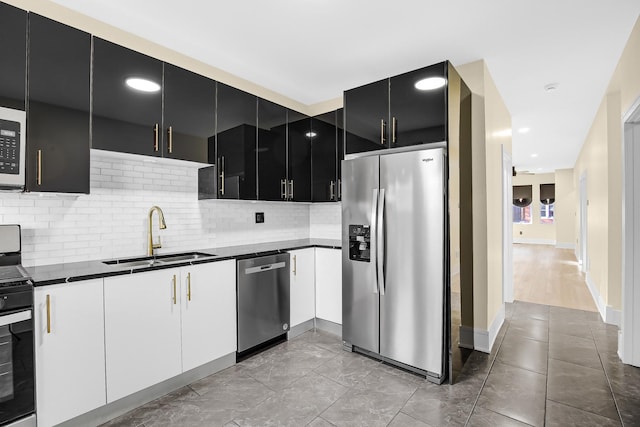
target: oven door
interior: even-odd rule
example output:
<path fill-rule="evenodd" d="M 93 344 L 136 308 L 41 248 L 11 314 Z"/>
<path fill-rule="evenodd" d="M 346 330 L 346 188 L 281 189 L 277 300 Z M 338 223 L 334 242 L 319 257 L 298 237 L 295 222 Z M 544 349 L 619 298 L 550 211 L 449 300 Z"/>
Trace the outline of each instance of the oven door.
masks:
<path fill-rule="evenodd" d="M 0 426 L 34 413 L 34 379 L 33 328 L 32 310 L 28 309 L 9 313 L 1 313 L 0 318 Z"/>

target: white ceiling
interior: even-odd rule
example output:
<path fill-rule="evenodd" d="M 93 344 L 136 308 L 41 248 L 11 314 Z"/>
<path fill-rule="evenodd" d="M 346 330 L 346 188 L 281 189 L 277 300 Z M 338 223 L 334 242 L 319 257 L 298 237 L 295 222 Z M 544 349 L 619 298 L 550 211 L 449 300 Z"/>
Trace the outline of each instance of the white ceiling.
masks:
<path fill-rule="evenodd" d="M 633 26 L 640 13 L 640 0 L 394 0 L 248 0 L 222 1 L 185 0 L 111 0 L 107 1 L 53 0 L 62 5 L 202 61 L 306 104 L 312 104 L 342 96 L 343 90 L 448 59 L 456 66 L 484 58 L 512 116 L 513 134 L 513 161 L 517 169 L 540 173 L 573 166 Z M 550 83 L 559 83 L 557 91 L 546 93 L 543 87 Z M 531 129 L 526 135 L 516 131 L 523 126 Z"/>

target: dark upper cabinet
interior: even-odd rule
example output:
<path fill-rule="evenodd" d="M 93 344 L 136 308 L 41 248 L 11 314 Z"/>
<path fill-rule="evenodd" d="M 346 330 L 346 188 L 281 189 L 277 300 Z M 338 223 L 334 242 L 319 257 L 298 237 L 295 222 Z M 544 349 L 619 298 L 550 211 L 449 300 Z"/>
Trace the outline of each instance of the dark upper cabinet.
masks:
<path fill-rule="evenodd" d="M 437 64 L 353 89 L 344 92 L 344 99 L 346 138 L 346 154 L 446 141 L 447 137 L 447 78 L 448 62 L 442 62 Z M 433 84 L 439 81 L 441 85 Z"/>
<path fill-rule="evenodd" d="M 390 148 L 417 145 L 443 141 L 447 139 L 446 113 L 447 109 L 446 101 L 447 89 L 446 81 L 447 75 L 447 62 L 438 64 L 390 78 L 390 119 L 391 125 Z M 416 89 L 416 83 L 421 82 L 442 82 L 440 87 L 426 90 Z"/>
<path fill-rule="evenodd" d="M 215 161 L 220 180 L 219 187 L 219 198 L 251 200 L 257 200 L 257 163 L 256 150 L 257 146 L 256 133 L 256 118 L 257 100 L 256 96 L 217 82 L 217 119 L 215 145 L 215 150 L 210 146 L 214 141 L 210 140 L 209 151 L 209 162 Z M 217 153 L 212 160 L 211 156 L 213 152 Z"/>
<path fill-rule="evenodd" d="M 27 189 L 31 191 L 89 193 L 90 106 L 91 35 L 35 14 L 29 13 L 28 97 L 27 118 Z"/>
<path fill-rule="evenodd" d="M 342 159 L 343 161 L 345 156 L 344 135 L 344 109 L 342 108 L 337 110 L 337 176 L 338 180 L 337 187 L 337 200 L 340 202 L 342 194 L 342 184 L 341 175 Z"/>
<path fill-rule="evenodd" d="M 301 113 L 290 110 L 288 112 L 288 136 L 287 140 L 288 152 L 288 185 L 287 190 L 288 200 L 304 202 L 308 202 L 312 201 L 311 145 L 313 135 L 311 124 L 311 118 Z"/>
<path fill-rule="evenodd" d="M 170 64 L 164 63 L 164 99 L 163 122 L 163 157 L 207 163 L 208 159 L 208 140 L 215 135 L 215 102 L 216 90 L 215 81 Z"/>
<path fill-rule="evenodd" d="M 258 126 L 257 143 L 258 167 L 258 196 L 260 200 L 267 200 L 274 201 L 286 199 L 287 177 L 287 109 L 282 106 L 266 100 L 258 98 L 257 122 Z"/>
<path fill-rule="evenodd" d="M 161 156 L 163 151 L 162 142 L 162 93 L 163 65 L 161 61 L 104 40 L 94 37 L 93 82 L 92 148 L 122 152 L 155 156 Z M 146 90 L 135 89 L 127 84 L 128 79 L 145 79 L 148 85 L 157 85 Z"/>
<path fill-rule="evenodd" d="M 349 90 L 344 92 L 344 106 L 346 113 L 345 119 L 346 137 L 346 154 L 378 150 L 388 147 L 389 87 L 389 80 L 385 79 Z"/>
<path fill-rule="evenodd" d="M 337 124 L 337 111 L 333 111 L 312 118 L 311 123 L 312 175 L 312 191 L 313 201 L 321 202 L 334 201 L 338 200 L 338 192 L 337 187 L 338 183 L 337 166 L 338 161 Z"/>
<path fill-rule="evenodd" d="M 25 106 L 27 31 L 27 12 L 4 3 L 0 3 L 0 50 L 2 59 L 0 63 L 0 106 L 25 111 Z"/>

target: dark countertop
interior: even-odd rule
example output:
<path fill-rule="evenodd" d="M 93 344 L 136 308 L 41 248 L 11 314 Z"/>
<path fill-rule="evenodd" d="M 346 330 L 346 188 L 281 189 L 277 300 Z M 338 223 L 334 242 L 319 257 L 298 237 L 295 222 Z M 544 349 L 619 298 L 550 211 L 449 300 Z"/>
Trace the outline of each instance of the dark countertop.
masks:
<path fill-rule="evenodd" d="M 24 268 L 31 276 L 35 286 L 41 286 L 135 273 L 211 262 L 230 259 L 246 258 L 298 249 L 317 247 L 340 249 L 342 244 L 340 240 L 332 239 L 301 239 L 295 240 L 212 248 L 194 250 L 189 252 L 197 252 L 211 255 L 211 257 L 202 257 L 192 261 L 186 261 L 172 262 L 160 265 L 132 267 L 115 264 L 111 265 L 104 264 L 101 260 L 27 267 Z M 162 252 L 159 256 L 169 255 Z"/>

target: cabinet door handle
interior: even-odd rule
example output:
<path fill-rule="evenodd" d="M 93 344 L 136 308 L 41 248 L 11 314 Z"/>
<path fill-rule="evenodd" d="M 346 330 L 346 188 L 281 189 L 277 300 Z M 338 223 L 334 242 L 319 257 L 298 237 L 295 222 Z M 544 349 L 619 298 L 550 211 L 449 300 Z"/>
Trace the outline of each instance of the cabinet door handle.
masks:
<path fill-rule="evenodd" d="M 176 305 L 177 301 L 177 296 L 176 292 L 177 292 L 176 276 L 174 273 L 173 278 L 173 304 Z"/>
<path fill-rule="evenodd" d="M 42 183 L 42 150 L 38 148 L 37 153 L 37 184 L 39 187 Z"/>
<path fill-rule="evenodd" d="M 295 277 L 297 274 L 297 257 L 295 254 L 293 257 L 293 273 Z"/>
<path fill-rule="evenodd" d="M 384 119 L 381 119 L 380 139 L 380 144 L 383 145 L 384 145 L 386 141 L 385 136 L 386 123 L 385 123 Z"/>
<path fill-rule="evenodd" d="M 48 293 L 46 296 L 46 309 L 47 329 L 47 334 L 51 334 L 51 307 L 50 296 Z"/>
<path fill-rule="evenodd" d="M 220 187 L 220 193 L 223 197 L 224 196 L 225 192 L 225 161 L 224 156 L 221 156 L 220 161 L 220 178 L 221 182 Z"/>
<path fill-rule="evenodd" d="M 330 181 L 330 200 L 332 200 L 332 202 L 335 198 L 335 190 L 334 192 L 335 187 L 335 183 L 332 179 L 332 181 Z"/>
<path fill-rule="evenodd" d="M 395 144 L 397 139 L 397 120 L 394 116 L 392 119 L 392 143 Z"/>
<path fill-rule="evenodd" d="M 289 199 L 292 200 L 294 199 L 294 181 L 292 180 L 291 179 L 289 183 L 290 187 L 290 190 Z"/>
<path fill-rule="evenodd" d="M 157 152 L 158 152 L 159 148 L 159 126 L 157 122 L 154 127 L 154 151 Z"/>
<path fill-rule="evenodd" d="M 191 278 L 190 271 L 187 276 L 188 291 L 187 292 L 188 301 L 191 301 Z"/>
<path fill-rule="evenodd" d="M 169 126 L 168 129 L 168 151 L 171 155 L 173 147 L 172 140 L 172 126 Z"/>
<path fill-rule="evenodd" d="M 285 200 L 287 200 L 288 196 L 287 185 L 287 180 L 285 179 L 281 179 L 281 198 Z"/>

